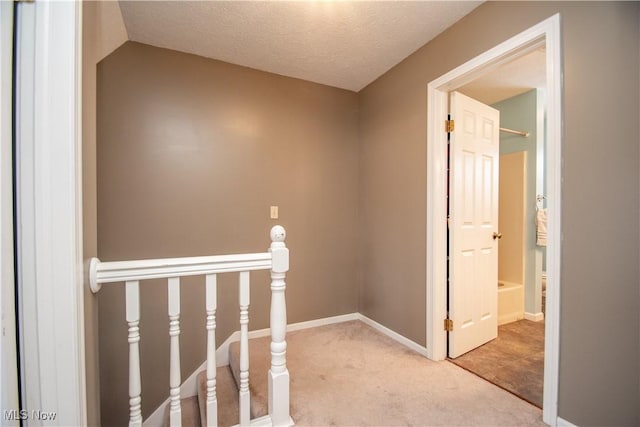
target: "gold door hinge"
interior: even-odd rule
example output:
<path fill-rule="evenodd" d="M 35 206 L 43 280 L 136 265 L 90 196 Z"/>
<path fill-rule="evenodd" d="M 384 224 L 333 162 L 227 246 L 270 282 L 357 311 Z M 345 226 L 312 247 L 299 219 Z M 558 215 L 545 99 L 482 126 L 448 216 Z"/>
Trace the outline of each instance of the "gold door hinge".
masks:
<path fill-rule="evenodd" d="M 455 123 L 453 119 L 449 120 L 446 120 L 445 123 L 445 130 L 448 134 L 449 133 L 453 132 L 455 127 Z"/>
<path fill-rule="evenodd" d="M 453 320 L 449 319 L 444 319 L 444 330 L 449 332 L 452 331 L 453 331 Z"/>

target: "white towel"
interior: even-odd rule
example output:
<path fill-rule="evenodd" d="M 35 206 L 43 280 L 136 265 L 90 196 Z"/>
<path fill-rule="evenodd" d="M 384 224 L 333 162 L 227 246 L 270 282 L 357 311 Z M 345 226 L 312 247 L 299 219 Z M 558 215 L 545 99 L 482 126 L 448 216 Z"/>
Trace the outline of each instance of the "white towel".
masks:
<path fill-rule="evenodd" d="M 539 246 L 547 246 L 547 208 L 538 208 L 535 219 L 536 227 L 536 232 L 537 240 L 536 244 Z"/>

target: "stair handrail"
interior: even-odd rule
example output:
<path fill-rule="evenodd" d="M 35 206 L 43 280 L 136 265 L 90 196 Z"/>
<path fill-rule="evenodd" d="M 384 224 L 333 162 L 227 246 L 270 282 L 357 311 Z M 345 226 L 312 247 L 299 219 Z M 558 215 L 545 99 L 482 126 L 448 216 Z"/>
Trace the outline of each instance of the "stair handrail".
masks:
<path fill-rule="evenodd" d="M 102 262 L 97 258 L 91 258 L 89 265 L 89 286 L 93 293 L 99 292 L 103 284 L 125 282 L 126 294 L 126 318 L 128 325 L 129 359 L 129 427 L 142 427 L 140 362 L 139 353 L 140 329 L 139 281 L 166 277 L 168 284 L 168 305 L 170 344 L 170 423 L 172 427 L 181 425 L 180 388 L 179 318 L 180 314 L 180 276 L 205 276 L 206 295 L 205 299 L 207 339 L 207 396 L 206 400 L 207 426 L 217 426 L 217 416 L 215 342 L 216 280 L 217 274 L 237 272 L 239 276 L 241 371 L 239 426 L 254 425 L 289 426 L 294 424 L 289 413 L 289 374 L 286 364 L 286 323 L 285 277 L 289 267 L 289 251 L 285 244 L 286 230 L 277 224 L 270 230 L 271 244 L 269 250 L 263 253 Z M 271 367 L 268 374 L 269 393 L 268 398 L 268 416 L 250 420 L 248 376 L 249 365 L 248 344 L 249 271 L 271 270 L 271 288 L 272 294 L 270 312 L 271 348 Z"/>

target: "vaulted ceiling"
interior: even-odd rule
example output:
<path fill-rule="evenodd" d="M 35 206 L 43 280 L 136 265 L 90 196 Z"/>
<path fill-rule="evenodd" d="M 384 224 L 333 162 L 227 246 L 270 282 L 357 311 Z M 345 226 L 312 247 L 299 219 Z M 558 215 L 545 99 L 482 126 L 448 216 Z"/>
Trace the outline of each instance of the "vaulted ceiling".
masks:
<path fill-rule="evenodd" d="M 478 1 L 198 1 L 119 1 L 129 40 L 190 53 L 256 69 L 355 91 L 359 91 L 482 3 Z"/>
<path fill-rule="evenodd" d="M 98 61 L 128 40 L 195 54 L 265 71 L 355 91 L 360 90 L 470 12 L 482 2 L 408 1 L 138 1 L 121 0 L 117 2 L 98 2 L 97 32 L 98 36 L 97 57 Z M 536 87 L 545 87 L 544 50 L 537 50 L 511 63 L 506 64 L 459 90 L 489 105 Z"/>

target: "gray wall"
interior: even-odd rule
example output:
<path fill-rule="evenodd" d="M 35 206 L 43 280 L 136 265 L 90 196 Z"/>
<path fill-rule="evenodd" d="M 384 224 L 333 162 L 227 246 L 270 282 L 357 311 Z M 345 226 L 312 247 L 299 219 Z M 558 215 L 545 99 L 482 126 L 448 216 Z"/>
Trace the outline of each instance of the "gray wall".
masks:
<path fill-rule="evenodd" d="M 560 11 L 564 60 L 564 112 L 562 220 L 563 224 L 559 394 L 559 415 L 577 425 L 637 425 L 640 421 L 638 412 L 639 392 L 639 221 L 639 78 L 639 3 L 618 3 L 493 2 L 485 3 L 360 92 L 360 189 L 362 280 L 360 287 L 360 312 L 424 345 L 425 332 L 426 186 L 426 87 L 430 81 L 523 30 Z M 609 119 L 615 115 L 615 126 Z"/>
<path fill-rule="evenodd" d="M 357 167 L 358 161 L 357 94 L 351 92 L 257 71 L 191 55 L 129 42 L 98 64 L 98 140 L 97 151 L 98 253 L 101 261 L 265 251 L 269 244 L 269 228 L 278 222 L 287 228 L 292 268 L 287 277 L 288 321 L 297 322 L 357 311 Z M 124 309 L 124 286 L 104 286 L 99 295 L 102 425 L 125 425 L 127 417 L 127 332 Z M 168 328 L 166 286 L 157 282 L 141 283 L 141 337 L 143 416 L 149 415 L 168 395 Z M 188 287 L 182 294 L 181 339 L 183 380 L 205 359 L 205 322 L 203 278 L 184 280 Z M 217 325 L 218 344 L 238 328 L 237 279 L 228 275 L 220 279 Z M 250 329 L 268 328 L 270 291 L 267 271 L 252 274 Z M 269 205 L 279 205 L 280 220 L 269 220 Z"/>
<path fill-rule="evenodd" d="M 536 245 L 536 232 L 535 221 L 537 200 L 536 181 L 537 159 L 537 116 L 538 88 L 491 105 L 500 111 L 500 126 L 530 133 L 529 137 L 525 138 L 521 136 L 504 132 L 500 132 L 500 155 L 522 151 L 526 152 L 525 233 L 525 312 L 533 314 L 541 312 L 541 290 L 540 273 L 536 274 L 536 255 L 539 255 L 538 267 L 541 271 L 542 248 Z"/>

